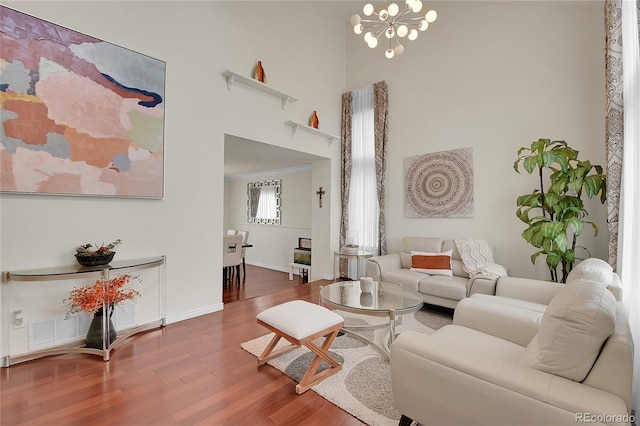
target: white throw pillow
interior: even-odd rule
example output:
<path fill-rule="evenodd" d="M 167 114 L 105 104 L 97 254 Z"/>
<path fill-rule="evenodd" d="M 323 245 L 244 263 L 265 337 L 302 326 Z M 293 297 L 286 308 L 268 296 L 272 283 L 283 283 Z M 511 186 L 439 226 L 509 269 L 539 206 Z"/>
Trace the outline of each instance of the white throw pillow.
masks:
<path fill-rule="evenodd" d="M 546 309 L 539 327 L 538 335 L 528 345 L 522 359 L 522 363 L 531 367 L 567 378 L 579 382 L 585 379 L 598 356 L 602 346 L 608 337 L 615 331 L 616 300 L 610 291 L 599 283 L 584 279 L 576 279 L 556 294 Z"/>
<path fill-rule="evenodd" d="M 612 283 L 613 277 L 613 268 L 605 261 L 598 258 L 589 258 L 575 265 L 568 275 L 566 282 L 569 283 L 581 278 L 591 280 L 602 285 L 607 286 Z"/>
<path fill-rule="evenodd" d="M 411 266 L 410 270 L 413 271 L 434 275 L 453 276 L 451 264 L 452 249 L 444 252 L 436 253 L 429 252 L 411 251 Z"/>

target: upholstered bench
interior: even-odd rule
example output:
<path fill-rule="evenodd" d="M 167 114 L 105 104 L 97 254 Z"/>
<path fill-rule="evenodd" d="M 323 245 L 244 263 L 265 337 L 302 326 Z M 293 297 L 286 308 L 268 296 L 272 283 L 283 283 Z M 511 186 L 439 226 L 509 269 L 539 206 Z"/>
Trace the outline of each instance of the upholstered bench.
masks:
<path fill-rule="evenodd" d="M 258 323 L 276 334 L 258 358 L 258 366 L 263 365 L 269 360 L 303 345 L 313 352 L 315 356 L 301 380 L 296 386 L 296 393 L 301 394 L 316 384 L 341 370 L 342 365 L 329 356 L 329 348 L 344 324 L 343 318 L 334 312 L 315 304 L 300 300 L 296 300 L 272 307 L 258 314 L 256 318 Z M 282 337 L 292 344 L 274 351 L 274 349 Z M 320 372 L 316 372 L 322 360 L 326 361 L 330 367 Z M 321 337 L 326 337 L 319 348 L 313 341 Z"/>

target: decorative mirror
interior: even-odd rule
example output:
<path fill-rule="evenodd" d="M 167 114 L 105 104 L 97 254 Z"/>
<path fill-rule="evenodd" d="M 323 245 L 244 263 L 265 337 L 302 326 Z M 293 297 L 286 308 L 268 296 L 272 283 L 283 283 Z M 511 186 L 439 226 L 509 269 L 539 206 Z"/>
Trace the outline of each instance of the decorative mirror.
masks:
<path fill-rule="evenodd" d="M 247 193 L 248 197 L 247 206 L 247 219 L 248 223 L 268 224 L 280 225 L 280 196 L 281 180 L 267 180 L 269 181 L 251 182 L 247 184 Z"/>

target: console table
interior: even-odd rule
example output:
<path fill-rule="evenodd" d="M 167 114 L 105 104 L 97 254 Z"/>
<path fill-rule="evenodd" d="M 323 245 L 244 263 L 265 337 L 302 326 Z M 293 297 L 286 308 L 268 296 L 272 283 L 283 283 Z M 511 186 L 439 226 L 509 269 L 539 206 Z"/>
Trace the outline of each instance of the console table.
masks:
<path fill-rule="evenodd" d="M 13 364 L 46 356 L 77 353 L 99 355 L 105 361 L 109 361 L 111 351 L 119 346 L 128 338 L 138 333 L 166 325 L 165 304 L 164 255 L 150 258 L 115 261 L 103 266 L 90 266 L 72 265 L 53 268 L 2 272 L 2 311 L 3 337 L 1 367 L 8 367 Z M 85 348 L 83 332 L 91 319 L 85 312 L 68 317 L 63 300 L 69 297 L 70 290 L 76 287 L 90 285 L 98 279 L 108 280 L 122 274 L 138 275 L 141 279 L 133 287 L 142 294 L 134 302 L 122 307 L 122 319 L 118 321 L 119 305 L 115 305 L 117 338 L 110 345 L 106 338 L 102 349 Z M 105 315 L 104 326 L 110 319 Z"/>

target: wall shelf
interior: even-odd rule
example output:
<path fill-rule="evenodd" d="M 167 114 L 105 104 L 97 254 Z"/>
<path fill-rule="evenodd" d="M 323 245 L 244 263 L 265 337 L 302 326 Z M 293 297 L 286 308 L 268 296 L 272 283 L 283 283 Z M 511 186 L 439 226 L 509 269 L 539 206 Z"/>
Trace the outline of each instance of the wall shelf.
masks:
<path fill-rule="evenodd" d="M 328 140 L 330 145 L 334 140 L 340 140 L 339 136 L 332 135 L 321 131 L 315 128 L 305 125 L 289 120 L 284 122 L 284 124 L 292 128 L 292 136 L 294 136 L 296 131 L 300 129 L 310 133 L 318 136 L 323 137 Z"/>
<path fill-rule="evenodd" d="M 285 93 L 275 89 L 255 79 L 244 76 L 227 69 L 221 74 L 226 78 L 227 84 L 227 89 L 230 90 L 234 82 L 239 83 L 258 90 L 278 98 L 281 99 L 283 110 L 287 103 L 293 103 L 299 100 Z"/>

